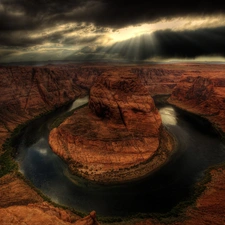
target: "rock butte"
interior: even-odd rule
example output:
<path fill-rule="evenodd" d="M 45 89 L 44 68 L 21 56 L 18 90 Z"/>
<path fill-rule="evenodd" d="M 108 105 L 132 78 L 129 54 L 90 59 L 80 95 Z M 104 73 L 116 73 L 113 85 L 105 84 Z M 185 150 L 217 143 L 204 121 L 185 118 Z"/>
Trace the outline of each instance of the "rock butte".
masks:
<path fill-rule="evenodd" d="M 150 162 L 146 164 L 149 168 L 140 170 L 138 164 L 150 161 L 158 150 L 162 129 L 162 123 L 160 115 L 148 91 L 137 76 L 133 74 L 121 74 L 111 72 L 100 76 L 90 90 L 89 106 L 78 110 L 58 127 L 52 130 L 49 137 L 49 142 L 53 151 L 65 160 L 73 173 L 77 173 L 89 179 L 103 183 L 122 182 L 132 179 L 139 178 L 157 167 L 156 159 L 153 166 L 149 167 Z M 162 158 L 162 153 L 158 158 L 158 164 L 164 163 L 167 157 Z M 170 140 L 169 145 L 165 150 L 166 155 L 172 148 Z M 138 173 L 127 170 L 132 168 Z M 137 166 L 136 171 L 133 167 Z"/>
<path fill-rule="evenodd" d="M 59 106 L 80 96 L 87 95 L 89 90 L 99 76 L 106 72 L 132 73 L 138 76 L 142 83 L 148 90 L 151 95 L 164 94 L 172 95 L 168 100 L 179 107 L 203 116 L 212 122 L 224 137 L 225 125 L 225 78 L 224 76 L 225 66 L 221 64 L 196 64 L 184 63 L 182 64 L 128 65 L 92 64 L 84 64 L 49 65 L 36 67 L 28 66 L 0 66 L 0 90 L 1 94 L 0 103 L 0 144 L 2 145 L 17 125 L 25 122 L 44 112 L 54 109 L 55 105 Z M 0 178 L 0 224 L 6 225 L 11 224 L 23 224 L 24 221 L 27 225 L 40 224 L 47 224 L 51 225 L 60 224 L 72 224 L 93 225 L 97 223 L 92 214 L 83 219 L 68 210 L 52 206 L 44 201 L 26 182 L 14 173 L 8 173 Z M 221 166 L 211 171 L 211 181 L 206 185 L 206 189 L 198 198 L 195 205 L 192 205 L 186 209 L 185 213 L 175 218 L 169 224 L 173 225 L 220 224 L 224 224 L 225 218 L 224 210 L 225 208 L 225 167 Z M 168 219 L 166 223 L 150 218 L 136 221 L 128 221 L 127 224 L 143 225 L 162 224 L 168 223 Z M 4 165 L 0 164 L 0 172 L 4 171 Z M 4 151 L 3 146 L 0 149 L 0 156 Z M 206 93 L 210 90 L 210 94 Z"/>

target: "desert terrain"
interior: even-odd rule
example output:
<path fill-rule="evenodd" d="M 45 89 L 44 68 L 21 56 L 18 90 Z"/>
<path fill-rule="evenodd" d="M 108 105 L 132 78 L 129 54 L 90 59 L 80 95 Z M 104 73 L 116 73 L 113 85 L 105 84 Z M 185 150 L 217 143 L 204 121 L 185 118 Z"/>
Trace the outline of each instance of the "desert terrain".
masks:
<path fill-rule="evenodd" d="M 106 179 L 102 172 L 106 174 L 113 169 L 115 178 L 119 178 L 115 172 L 123 170 L 152 159 L 151 157 L 160 149 L 160 141 L 164 133 L 164 139 L 169 143 L 161 149 L 167 149 L 171 150 L 165 155 L 169 157 L 173 144 L 162 129 L 161 119 L 152 97 L 159 95 L 167 95 L 169 103 L 190 112 L 205 118 L 212 123 L 220 135 L 224 139 L 225 125 L 225 80 L 224 75 L 225 67 L 221 64 L 197 64 L 182 63 L 178 64 L 121 65 L 99 64 L 69 64 L 37 66 L 0 66 L 0 88 L 1 92 L 0 105 L 0 164 L 0 218 L 1 224 L 40 224 L 44 223 L 51 224 L 70 224 L 85 225 L 98 224 L 94 211 L 83 218 L 68 209 L 64 209 L 49 202 L 18 172 L 18 168 L 13 159 L 15 152 L 11 145 L 13 136 L 26 124 L 33 119 L 71 102 L 77 98 L 89 95 L 89 105 L 76 111 L 58 127 L 53 129 L 50 136 L 50 143 L 54 152 L 66 161 L 70 159 L 71 164 L 68 163 L 71 170 L 77 172 L 77 161 L 84 166 L 85 170 L 81 168 L 79 172 L 85 174 L 87 179 Z M 119 223 L 124 224 L 148 225 L 153 224 L 225 224 L 225 166 L 221 165 L 210 170 L 210 179 L 205 183 L 205 187 L 194 203 L 184 208 L 180 214 L 173 217 L 160 220 L 156 218 L 135 219 Z M 77 131 L 73 124 L 79 121 L 80 125 Z M 166 157 L 159 160 L 159 164 L 165 161 Z M 119 179 L 126 180 L 126 173 Z M 97 171 L 93 173 L 93 169 L 98 165 Z M 105 151 L 99 150 L 104 145 Z M 81 150 L 86 148 L 85 154 Z M 94 145 L 94 158 L 92 151 Z M 87 131 L 87 127 L 93 127 Z M 105 157 L 106 153 L 110 157 Z"/>

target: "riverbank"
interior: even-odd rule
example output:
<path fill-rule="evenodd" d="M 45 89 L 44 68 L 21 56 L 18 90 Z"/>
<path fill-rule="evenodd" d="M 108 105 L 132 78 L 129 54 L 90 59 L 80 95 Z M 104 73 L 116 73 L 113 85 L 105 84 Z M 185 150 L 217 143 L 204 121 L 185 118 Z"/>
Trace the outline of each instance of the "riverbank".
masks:
<path fill-rule="evenodd" d="M 225 128 L 224 124 L 219 122 L 219 121 L 223 122 L 223 119 L 224 117 L 218 114 L 219 115 L 205 115 L 202 113 L 202 109 L 198 109 L 198 107 L 191 107 L 182 102 L 174 100 L 170 100 L 169 98 L 168 103 L 188 113 L 190 113 L 204 119 L 210 123 L 225 142 Z"/>

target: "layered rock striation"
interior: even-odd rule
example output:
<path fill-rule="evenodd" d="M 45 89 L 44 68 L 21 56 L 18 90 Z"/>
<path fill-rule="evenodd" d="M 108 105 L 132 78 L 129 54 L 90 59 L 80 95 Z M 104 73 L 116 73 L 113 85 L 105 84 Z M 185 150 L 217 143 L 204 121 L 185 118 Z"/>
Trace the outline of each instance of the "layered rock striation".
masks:
<path fill-rule="evenodd" d="M 76 98 L 87 94 L 94 81 L 104 70 L 104 68 L 86 67 L 79 65 L 50 65 L 46 66 L 36 67 L 26 66 L 4 67 L 0 67 L 0 90 L 1 94 L 0 105 L 0 144 L 2 144 L 11 131 L 20 124 L 32 119 L 38 115 L 47 112 L 68 102 L 72 101 Z"/>
<path fill-rule="evenodd" d="M 77 173 L 89 179 L 105 183 L 120 182 L 136 178 L 136 176 L 142 176 L 147 172 L 154 169 L 158 166 L 156 162 L 148 171 L 143 171 L 138 174 L 130 172 L 129 169 L 137 167 L 140 164 L 149 161 L 155 154 L 159 148 L 162 126 L 161 117 L 148 91 L 134 74 L 124 74 L 113 73 L 100 76 L 97 81 L 90 90 L 89 106 L 74 112 L 74 115 L 65 120 L 60 126 L 52 130 L 49 137 L 49 142 L 54 152 L 64 159 L 68 163 L 70 168 L 73 173 Z M 159 164 L 162 163 L 159 159 Z"/>
<path fill-rule="evenodd" d="M 175 105 L 188 111 L 196 114 L 206 118 L 223 134 L 225 131 L 225 122 L 224 117 L 225 119 L 225 79 L 222 77 L 216 77 L 216 78 L 208 76 L 203 77 L 201 76 L 189 76 L 181 80 L 173 91 L 171 96 L 169 102 Z"/>
<path fill-rule="evenodd" d="M 2 145 L 6 139 L 10 137 L 11 133 L 17 126 L 26 122 L 43 113 L 53 110 L 58 107 L 72 101 L 78 97 L 87 95 L 90 88 L 96 78 L 106 69 L 104 68 L 70 64 L 72 65 L 50 65 L 37 67 L 25 66 L 4 67 L 0 65 L 0 90 L 1 94 L 0 101 L 0 145 Z M 44 223 L 53 224 L 73 224 L 92 225 L 97 224 L 96 219 L 89 216 L 81 220 L 81 218 L 72 213 L 45 203 L 38 193 L 28 185 L 14 173 L 0 177 L 0 184 L 1 190 L 0 197 L 1 201 L 0 206 L 0 224 L 40 224 Z M 11 168 L 9 163 L 1 164 L 8 158 L 4 156 L 0 159 L 0 174 L 4 174 L 8 167 Z M 0 157 L 3 153 L 7 153 L 8 149 L 0 147 Z"/>
<path fill-rule="evenodd" d="M 132 73 L 136 74 L 141 81 L 143 85 L 147 88 L 152 96 L 157 95 L 170 95 L 176 86 L 180 79 L 180 78 L 184 72 L 183 67 L 182 69 L 178 67 L 178 69 L 174 70 L 174 68 L 164 68 L 163 64 L 162 66 L 158 68 L 140 67 L 136 67 L 131 69 Z"/>
<path fill-rule="evenodd" d="M 54 224 L 67 225 L 71 224 L 78 225 L 97 225 L 99 224 L 96 219 L 96 215 L 94 211 L 87 216 L 83 218 L 67 210 L 54 206 L 49 203 L 45 202 L 37 192 L 33 189 L 20 178 L 14 174 L 8 174 L 1 178 L 0 179 L 0 184 L 1 188 L 0 197 L 0 221 L 1 225 L 6 225 L 11 224 L 16 225 L 25 224 L 29 225 L 46 223 L 49 224 Z"/>

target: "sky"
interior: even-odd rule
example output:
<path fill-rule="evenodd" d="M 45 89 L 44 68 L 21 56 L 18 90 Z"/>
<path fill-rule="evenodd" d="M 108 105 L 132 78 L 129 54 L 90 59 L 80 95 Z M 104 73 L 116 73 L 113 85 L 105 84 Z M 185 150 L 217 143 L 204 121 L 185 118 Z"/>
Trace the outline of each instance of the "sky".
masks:
<path fill-rule="evenodd" d="M 225 3 L 216 0 L 212 1 L 182 1 L 178 2 L 173 0 L 165 2 L 161 0 L 154 1 L 140 0 L 129 1 L 117 0 L 62 0 L 0 0 L 0 63 L 22 62 L 31 61 L 35 62 L 44 61 L 63 60 L 88 61 L 150 62 L 191 61 L 225 61 Z"/>

